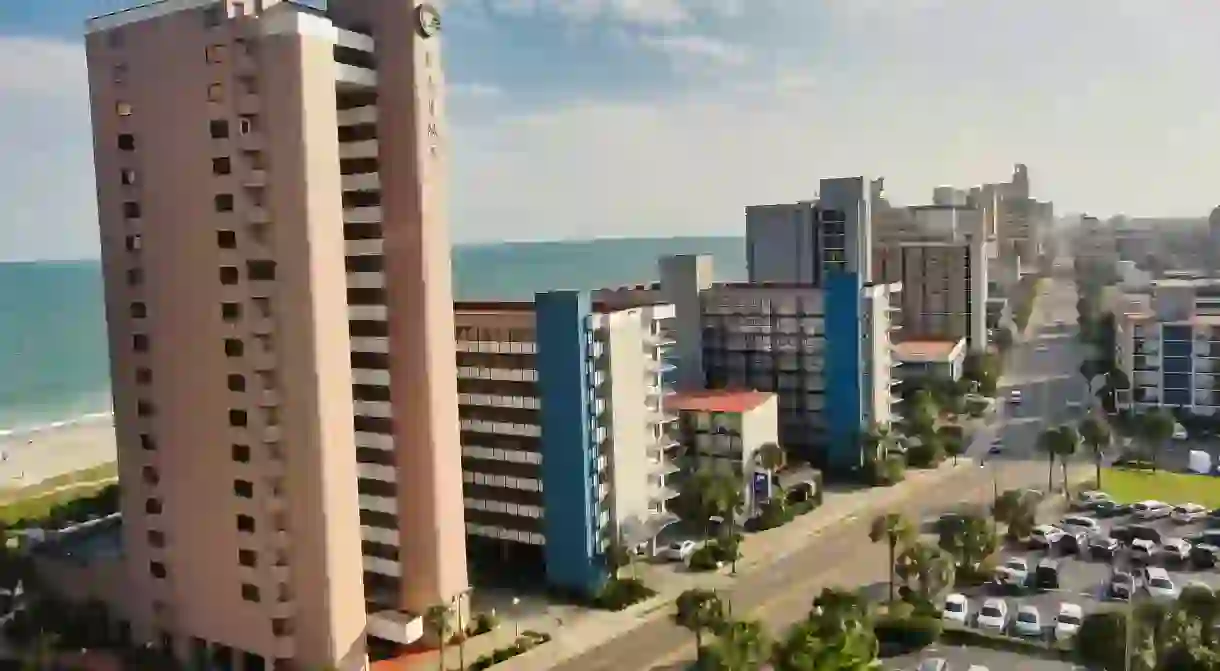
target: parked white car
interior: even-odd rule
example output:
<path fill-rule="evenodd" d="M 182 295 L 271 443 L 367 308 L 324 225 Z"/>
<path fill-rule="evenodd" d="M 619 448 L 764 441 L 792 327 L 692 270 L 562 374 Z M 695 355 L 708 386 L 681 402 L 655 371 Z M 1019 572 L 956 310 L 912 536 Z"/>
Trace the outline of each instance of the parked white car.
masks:
<path fill-rule="evenodd" d="M 684 540 L 671 543 L 663 548 L 658 554 L 663 558 L 672 561 L 686 561 L 697 550 L 697 545 L 694 541 L 688 540 Z"/>
<path fill-rule="evenodd" d="M 1150 563 L 1157 553 L 1157 546 L 1153 541 L 1145 539 L 1136 539 L 1131 542 L 1130 551 L 1130 558 L 1134 561 L 1146 564 Z"/>
<path fill-rule="evenodd" d="M 1060 642 L 1068 640 L 1077 634 L 1081 625 L 1083 618 L 1083 610 L 1078 604 L 1070 603 L 1062 603 L 1059 608 L 1059 612 L 1055 620 L 1055 627 L 1054 632 L 1055 640 Z"/>
<path fill-rule="evenodd" d="M 1178 590 L 1166 570 L 1159 567 L 1149 567 L 1144 569 L 1144 587 L 1148 594 L 1154 598 L 1161 599 L 1176 599 L 1178 595 Z"/>
<path fill-rule="evenodd" d="M 1032 548 L 1043 548 L 1048 547 L 1056 543 L 1062 538 L 1064 534 L 1063 530 L 1054 526 L 1046 525 L 1035 527 L 1031 532 L 1029 542 Z"/>
<path fill-rule="evenodd" d="M 1113 501 L 1113 498 L 1107 493 L 1103 491 L 1093 490 L 1080 493 L 1078 497 L 1079 501 L 1085 504 L 1093 504 L 1102 501 Z"/>
<path fill-rule="evenodd" d="M 992 598 L 985 601 L 980 609 L 977 620 L 979 628 L 996 632 L 1004 633 L 1008 624 L 1008 607 L 1005 600 Z"/>
<path fill-rule="evenodd" d="M 967 597 L 957 592 L 946 597 L 942 615 L 944 621 L 959 624 L 963 626 L 967 624 L 969 615 L 969 601 Z"/>
<path fill-rule="evenodd" d="M 1185 503 L 1173 508 L 1170 517 L 1173 522 L 1180 524 L 1189 524 L 1207 518 L 1208 510 L 1201 505 L 1193 503 Z"/>
<path fill-rule="evenodd" d="M 1027 637 L 1040 637 L 1044 634 L 1040 614 L 1037 608 L 1031 605 L 1023 605 L 1019 607 L 1015 620 L 1014 628 L 1017 635 Z"/>
<path fill-rule="evenodd" d="M 1014 557 L 1005 561 L 997 570 L 998 576 L 1003 581 L 1013 585 L 1022 586 L 1026 585 L 1029 577 L 1029 564 L 1024 558 Z"/>
<path fill-rule="evenodd" d="M 1160 551 L 1163 558 L 1170 561 L 1177 562 L 1183 562 L 1190 558 L 1191 550 L 1191 544 L 1185 540 L 1179 539 L 1166 539 L 1161 545 Z"/>
<path fill-rule="evenodd" d="M 1063 517 L 1063 519 L 1058 526 L 1062 528 L 1066 531 L 1079 531 L 1091 534 L 1096 533 L 1101 531 L 1101 526 L 1097 520 L 1089 517 L 1078 515 Z"/>
<path fill-rule="evenodd" d="M 1163 502 L 1152 500 L 1137 503 L 1132 506 L 1132 514 L 1135 519 L 1144 520 L 1150 520 L 1168 517 L 1172 514 L 1172 507 Z"/>

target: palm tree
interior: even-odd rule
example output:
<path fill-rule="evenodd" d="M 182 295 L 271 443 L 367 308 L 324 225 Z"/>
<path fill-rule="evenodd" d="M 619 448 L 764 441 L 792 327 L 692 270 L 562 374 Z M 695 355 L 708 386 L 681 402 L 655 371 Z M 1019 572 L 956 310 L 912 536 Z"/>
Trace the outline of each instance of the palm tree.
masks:
<path fill-rule="evenodd" d="M 895 579 L 895 563 L 899 546 L 913 541 L 916 536 L 916 530 L 909 520 L 899 513 L 887 513 L 876 517 L 872 522 L 869 534 L 870 540 L 875 543 L 884 541 L 888 544 L 889 560 L 887 570 L 889 590 L 889 601 L 894 601 Z"/>
<path fill-rule="evenodd" d="M 896 560 L 895 571 L 899 577 L 925 601 L 932 601 L 945 588 L 952 584 L 954 575 L 954 563 L 951 555 L 934 545 L 923 542 L 917 542 L 908 546 Z"/>
<path fill-rule="evenodd" d="M 1047 493 L 1053 491 L 1053 481 L 1055 460 L 1057 452 L 1056 443 L 1059 439 L 1057 426 L 1043 430 L 1040 434 L 1037 441 L 1037 448 L 1047 456 L 1048 460 L 1048 468 Z"/>
<path fill-rule="evenodd" d="M 1002 493 L 996 500 L 992 511 L 994 521 L 1007 525 L 1007 537 L 1011 540 L 1019 540 L 1029 535 L 1035 525 L 1036 519 L 1037 502 L 1029 492 L 1021 490 L 1010 490 Z"/>
<path fill-rule="evenodd" d="M 704 652 L 702 633 L 719 631 L 725 623 L 727 616 L 727 606 L 715 591 L 695 588 L 684 591 L 676 598 L 676 611 L 674 618 L 676 624 L 694 633 L 697 647 L 697 657 L 701 662 Z"/>
<path fill-rule="evenodd" d="M 1065 498 L 1070 498 L 1068 471 L 1069 460 L 1079 450 L 1081 443 L 1081 438 L 1076 428 L 1070 425 L 1063 425 L 1058 428 L 1058 436 L 1054 443 L 1054 448 L 1061 466 L 1063 481 L 1063 489 Z"/>
<path fill-rule="evenodd" d="M 450 604 L 439 604 L 428 607 L 424 614 L 423 623 L 430 632 L 435 635 L 438 641 L 438 670 L 445 671 L 445 653 L 447 640 L 453 632 L 451 620 L 452 614 L 452 608 Z"/>
<path fill-rule="evenodd" d="M 729 519 L 741 505 L 742 495 L 740 484 L 736 477 L 720 471 L 709 469 L 700 469 L 691 480 L 699 513 L 705 521 L 704 528 L 705 541 L 710 535 L 710 519 L 717 516 Z"/>
<path fill-rule="evenodd" d="M 1154 473 L 1159 468 L 1159 455 L 1166 442 L 1172 437 L 1176 422 L 1172 414 L 1166 408 L 1158 407 L 1142 415 L 1137 422 L 1136 429 L 1138 434 L 1146 444 L 1152 463 Z"/>
<path fill-rule="evenodd" d="M 770 476 L 785 466 L 787 460 L 785 451 L 777 444 L 772 442 L 761 444 L 756 452 L 756 456 L 758 463 Z"/>
<path fill-rule="evenodd" d="M 749 669 L 757 669 L 766 662 L 770 652 L 770 641 L 760 623 L 753 621 L 734 621 L 725 625 L 716 642 L 708 651 L 706 668 L 723 669 L 727 671 L 733 671 Z"/>
<path fill-rule="evenodd" d="M 1096 488 L 1102 489 L 1102 463 L 1104 459 L 1105 453 L 1111 442 L 1111 433 L 1108 425 L 1096 416 L 1090 415 L 1081 421 L 1079 425 L 1079 433 L 1084 445 L 1088 447 L 1092 455 L 1095 467 Z"/>

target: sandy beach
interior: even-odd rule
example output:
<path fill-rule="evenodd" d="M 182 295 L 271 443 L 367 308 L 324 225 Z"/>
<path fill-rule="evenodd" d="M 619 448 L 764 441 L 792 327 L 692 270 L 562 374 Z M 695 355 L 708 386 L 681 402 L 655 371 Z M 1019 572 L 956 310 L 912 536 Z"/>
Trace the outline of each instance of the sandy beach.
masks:
<path fill-rule="evenodd" d="M 114 461 L 116 457 L 116 440 L 112 420 L 103 419 L 12 437 L 0 437 L 0 451 L 7 455 L 7 459 L 0 461 L 0 489 L 30 486 L 52 477 Z"/>

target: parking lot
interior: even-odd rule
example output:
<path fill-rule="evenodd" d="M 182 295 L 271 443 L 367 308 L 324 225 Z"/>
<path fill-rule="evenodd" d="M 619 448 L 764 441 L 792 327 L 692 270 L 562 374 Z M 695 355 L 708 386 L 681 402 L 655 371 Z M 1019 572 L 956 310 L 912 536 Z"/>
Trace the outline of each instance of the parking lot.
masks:
<path fill-rule="evenodd" d="M 1046 591 L 1027 588 L 1020 590 L 991 585 L 960 590 L 969 600 L 969 620 L 972 624 L 985 599 L 991 597 L 1004 598 L 1008 605 L 1008 618 L 1010 625 L 1020 606 L 1031 605 L 1038 609 L 1046 636 L 1050 634 L 1061 603 L 1078 604 L 1086 614 L 1097 609 L 1107 601 L 1107 585 L 1114 570 L 1125 570 L 1137 574 L 1140 565 L 1131 563 L 1129 547 L 1120 548 L 1113 561 L 1091 556 L 1087 551 L 1079 556 L 1065 555 L 1057 550 L 1029 550 L 1015 547 L 1002 550 L 999 564 L 1015 556 L 1025 559 L 1032 574 L 1039 561 L 1049 556 L 1059 561 L 1059 589 Z M 1167 565 L 1155 558 L 1151 565 L 1165 567 L 1177 590 L 1191 583 L 1204 583 L 1214 590 L 1220 590 L 1220 569 L 1195 570 L 1190 566 Z M 1177 524 L 1168 519 L 1138 523 L 1158 529 L 1166 539 L 1186 537 L 1209 528 L 1206 521 L 1185 525 Z M 1106 533 L 1116 526 L 1136 523 L 1128 516 L 1099 520 Z"/>
<path fill-rule="evenodd" d="M 929 647 L 917 654 L 891 658 L 883 661 L 882 668 L 888 671 L 917 671 L 922 661 L 934 658 L 941 658 L 948 661 L 950 671 L 965 671 L 973 665 L 983 666 L 989 671 L 1073 671 L 1082 668 L 1067 662 L 1034 658 L 1014 653 L 987 649 L 938 645 Z"/>

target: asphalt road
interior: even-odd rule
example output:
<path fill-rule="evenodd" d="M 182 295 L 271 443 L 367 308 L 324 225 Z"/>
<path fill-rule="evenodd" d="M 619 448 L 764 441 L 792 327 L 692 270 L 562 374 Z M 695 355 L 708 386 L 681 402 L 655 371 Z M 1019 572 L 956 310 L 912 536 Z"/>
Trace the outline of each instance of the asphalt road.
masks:
<path fill-rule="evenodd" d="M 963 469 L 942 485 L 903 505 L 903 512 L 915 518 L 929 517 L 968 503 L 987 503 L 992 499 L 994 487 L 1009 488 L 1044 484 L 1046 468 L 1034 446 L 1039 430 L 1053 419 L 1054 398 L 1062 399 L 1074 390 L 1082 395 L 1083 385 L 1076 370 L 1079 356 L 1069 335 L 1052 333 L 1054 319 L 1063 319 L 1074 327 L 1075 294 L 1070 286 L 1054 285 L 1039 301 L 1032 319 L 1035 325 L 1030 343 L 1022 345 L 1010 365 L 1009 378 L 1029 397 L 1013 418 L 1001 417 L 997 430 L 1009 449 L 1003 458 L 992 460 L 985 469 Z M 811 539 L 808 546 L 768 567 L 737 577 L 733 586 L 725 591 L 737 617 L 758 617 L 774 631 L 780 631 L 806 615 L 813 598 L 824 586 L 864 587 L 878 596 L 884 595 L 888 561 L 885 547 L 868 542 L 867 533 L 870 519 L 847 519 Z M 558 671 L 677 671 L 694 661 L 694 645 L 690 633 L 674 625 L 664 611 L 644 620 L 633 630 L 554 667 Z M 1038 343 L 1047 344 L 1048 351 L 1038 352 Z M 1047 402 L 1029 403 L 1046 395 Z"/>

